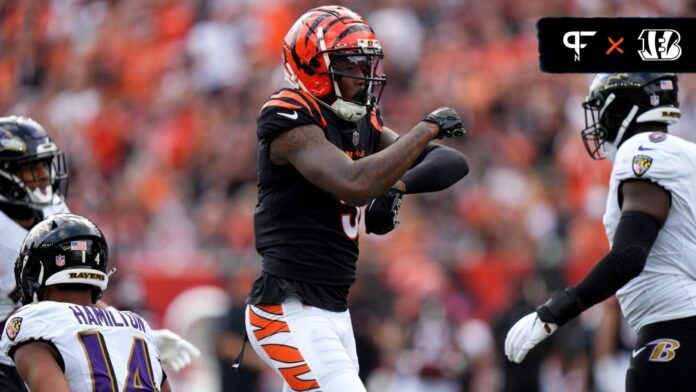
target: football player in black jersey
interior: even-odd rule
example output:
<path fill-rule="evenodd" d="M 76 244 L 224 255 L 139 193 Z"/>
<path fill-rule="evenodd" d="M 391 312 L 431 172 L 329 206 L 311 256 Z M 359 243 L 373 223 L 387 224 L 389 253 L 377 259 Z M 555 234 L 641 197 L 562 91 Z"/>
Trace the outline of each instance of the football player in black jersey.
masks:
<path fill-rule="evenodd" d="M 430 142 L 436 138 L 460 136 L 465 132 L 459 115 L 450 108 L 438 108 L 403 136 L 383 126 L 377 103 L 387 79 L 381 70 L 382 49 L 371 27 L 361 16 L 344 7 L 326 6 L 313 9 L 301 16 L 286 35 L 283 48 L 284 67 L 287 78 L 295 88 L 282 89 L 271 96 L 262 107 L 258 119 L 258 199 L 254 219 L 257 251 L 262 255 L 262 274 L 255 282 L 249 295 L 246 319 L 248 337 L 256 352 L 284 378 L 286 390 L 365 391 L 358 375 L 358 366 L 347 301 L 348 291 L 354 281 L 358 251 L 359 206 L 367 204 L 366 225 L 367 231 L 382 234 L 394 229 L 402 194 L 437 191 L 449 187 L 468 173 L 468 164 L 463 155 L 456 151 Z"/>

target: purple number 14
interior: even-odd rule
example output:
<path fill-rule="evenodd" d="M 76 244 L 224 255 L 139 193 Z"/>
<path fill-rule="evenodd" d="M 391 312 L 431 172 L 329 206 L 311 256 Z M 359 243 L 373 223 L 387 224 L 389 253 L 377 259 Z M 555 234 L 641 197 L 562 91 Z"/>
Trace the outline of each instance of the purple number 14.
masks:
<path fill-rule="evenodd" d="M 78 336 L 86 355 L 90 370 L 94 392 L 118 392 L 118 384 L 110 357 L 102 334 L 98 332 L 80 332 Z M 144 391 L 159 391 L 154 382 L 151 363 L 147 343 L 142 338 L 134 337 L 127 366 L 128 370 L 125 391 L 129 392 Z"/>

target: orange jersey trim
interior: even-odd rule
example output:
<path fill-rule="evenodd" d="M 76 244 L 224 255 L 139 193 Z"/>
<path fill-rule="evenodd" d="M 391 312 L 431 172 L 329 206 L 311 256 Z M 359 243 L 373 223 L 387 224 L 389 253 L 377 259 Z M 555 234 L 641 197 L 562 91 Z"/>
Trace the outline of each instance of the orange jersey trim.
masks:
<path fill-rule="evenodd" d="M 281 100 L 275 99 L 271 99 L 264 104 L 261 109 L 263 111 L 265 108 L 273 106 L 280 107 L 288 109 L 293 109 L 293 110 L 302 108 L 302 106 L 294 105 L 290 103 Z"/>

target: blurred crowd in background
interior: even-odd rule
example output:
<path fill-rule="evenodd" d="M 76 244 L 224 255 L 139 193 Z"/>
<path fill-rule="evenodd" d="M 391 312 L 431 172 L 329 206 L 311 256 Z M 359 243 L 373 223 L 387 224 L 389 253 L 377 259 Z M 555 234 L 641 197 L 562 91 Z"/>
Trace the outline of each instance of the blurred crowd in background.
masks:
<path fill-rule="evenodd" d="M 518 366 L 503 358 L 501 345 L 508 328 L 555 289 L 577 281 L 609 249 L 602 223 L 610 165 L 592 161 L 585 151 L 579 133 L 584 126 L 583 102 L 591 75 L 552 75 L 539 72 L 535 23 L 541 16 L 694 16 L 696 3 L 690 0 L 527 0 L 373 0 L 339 2 L 368 18 L 383 46 L 388 83 L 380 103 L 386 125 L 402 134 L 441 104 L 453 107 L 466 118 L 468 133 L 463 139 L 446 142 L 467 155 L 472 172 L 453 188 L 434 194 L 406 196 L 396 231 L 381 237 L 362 233 L 358 281 L 351 293 L 351 309 L 362 369 L 369 391 L 620 391 L 634 335 L 623 322 L 613 299 L 588 312 Z M 307 0 L 0 0 L 0 114 L 28 115 L 43 124 L 68 156 L 72 171 L 67 202 L 72 211 L 94 219 L 106 234 L 117 273 L 106 298 L 115 305 L 150 312 L 153 325 L 165 325 L 193 339 L 208 354 L 192 368 L 172 377 L 175 390 L 278 391 L 278 379 L 248 352 L 241 372 L 235 376 L 228 369 L 242 342 L 244 296 L 261 265 L 254 248 L 252 217 L 256 200 L 256 117 L 263 101 L 283 85 L 281 46 L 285 32 L 304 11 L 325 3 Z M 683 120 L 672 132 L 695 141 L 696 78 L 685 75 L 679 80 Z"/>

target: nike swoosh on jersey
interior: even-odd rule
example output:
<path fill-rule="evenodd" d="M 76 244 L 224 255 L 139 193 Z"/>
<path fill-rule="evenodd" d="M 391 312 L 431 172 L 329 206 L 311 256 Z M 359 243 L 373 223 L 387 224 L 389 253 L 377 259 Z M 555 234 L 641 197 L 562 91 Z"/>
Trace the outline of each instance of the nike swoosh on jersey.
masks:
<path fill-rule="evenodd" d="M 639 151 L 642 151 L 655 150 L 654 148 L 643 147 L 643 145 L 639 145 Z"/>
<path fill-rule="evenodd" d="M 276 113 L 279 115 L 284 116 L 290 119 L 295 120 L 298 118 L 298 113 L 295 111 L 293 111 L 292 114 L 288 113 L 284 113 L 280 112 Z"/>
<path fill-rule="evenodd" d="M 637 350 L 633 350 L 632 353 L 632 357 L 634 358 L 648 346 L 645 346 L 641 347 L 641 348 Z"/>

